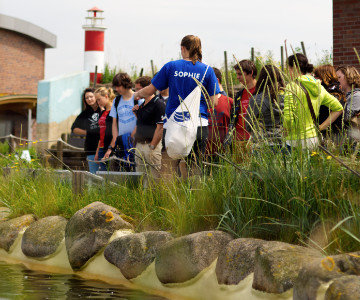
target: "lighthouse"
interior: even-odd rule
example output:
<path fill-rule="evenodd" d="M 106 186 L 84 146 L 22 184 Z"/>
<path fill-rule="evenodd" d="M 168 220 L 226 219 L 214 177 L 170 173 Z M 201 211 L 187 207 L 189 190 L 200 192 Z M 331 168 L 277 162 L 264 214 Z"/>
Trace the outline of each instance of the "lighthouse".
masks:
<path fill-rule="evenodd" d="M 104 19 L 102 16 L 103 10 L 96 7 L 87 10 L 88 14 L 86 18 L 86 24 L 82 27 L 85 31 L 85 42 L 84 65 L 84 70 L 89 71 L 90 73 L 90 81 L 96 81 L 98 84 L 101 80 L 104 68 L 104 33 L 107 27 L 102 24 Z M 97 78 L 95 78 L 95 69 L 97 65 Z"/>

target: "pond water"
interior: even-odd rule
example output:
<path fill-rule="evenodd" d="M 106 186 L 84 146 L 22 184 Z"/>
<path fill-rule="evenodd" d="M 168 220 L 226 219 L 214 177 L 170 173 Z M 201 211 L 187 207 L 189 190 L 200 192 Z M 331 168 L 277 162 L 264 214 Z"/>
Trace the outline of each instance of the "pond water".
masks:
<path fill-rule="evenodd" d="M 150 295 L 137 290 L 133 290 L 117 285 L 111 285 L 98 281 L 84 279 L 75 275 L 52 274 L 30 270 L 21 265 L 11 265 L 0 261 L 0 299 L 73 299 L 77 298 L 100 299 L 108 299 L 151 300 L 165 300 L 166 298 Z"/>

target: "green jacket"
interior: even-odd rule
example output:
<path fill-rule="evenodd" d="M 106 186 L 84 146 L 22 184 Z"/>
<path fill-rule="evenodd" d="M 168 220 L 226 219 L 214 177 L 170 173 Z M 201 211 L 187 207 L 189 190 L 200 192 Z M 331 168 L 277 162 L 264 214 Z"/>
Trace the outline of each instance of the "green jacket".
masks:
<path fill-rule="evenodd" d="M 283 118 L 284 116 L 284 128 L 287 135 L 285 140 L 296 140 L 316 137 L 317 133 L 315 127 L 308 105 L 305 93 L 297 83 L 293 81 L 288 84 L 285 89 Z M 297 80 L 300 81 L 309 93 L 311 101 L 316 117 L 320 116 L 319 115 L 320 106 L 323 105 L 327 106 L 332 111 L 342 111 L 343 107 L 337 99 L 326 91 L 319 80 L 317 80 L 310 74 L 300 76 Z"/>

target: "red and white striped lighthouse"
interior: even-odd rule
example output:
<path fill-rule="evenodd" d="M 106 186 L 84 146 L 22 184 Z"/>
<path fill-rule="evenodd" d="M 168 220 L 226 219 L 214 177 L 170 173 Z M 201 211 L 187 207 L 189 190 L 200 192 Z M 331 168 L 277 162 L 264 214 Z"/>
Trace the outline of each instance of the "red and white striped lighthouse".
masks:
<path fill-rule="evenodd" d="M 90 80 L 94 82 L 95 72 L 95 68 L 97 65 L 97 76 L 96 81 L 98 84 L 101 80 L 104 68 L 104 31 L 108 28 L 102 25 L 102 21 L 105 19 L 102 16 L 103 10 L 96 7 L 87 10 L 88 14 L 86 18 L 86 24 L 82 27 L 85 31 L 85 42 L 84 65 L 84 69 L 90 72 Z"/>

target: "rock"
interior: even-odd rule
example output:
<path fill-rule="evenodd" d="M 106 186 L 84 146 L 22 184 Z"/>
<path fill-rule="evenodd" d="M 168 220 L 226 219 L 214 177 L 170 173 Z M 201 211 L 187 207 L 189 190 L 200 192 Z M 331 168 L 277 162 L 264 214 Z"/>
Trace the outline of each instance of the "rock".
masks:
<path fill-rule="evenodd" d="M 21 247 L 24 254 L 29 257 L 38 258 L 43 258 L 54 253 L 60 245 L 65 236 L 65 228 L 68 221 L 64 218 L 59 216 L 50 216 L 39 220 L 31 224 L 26 230 L 24 234 L 22 239 L 22 243 Z"/>
<path fill-rule="evenodd" d="M 360 274 L 360 252 L 353 253 L 331 256 L 318 259 L 305 264 L 299 273 L 298 277 L 294 286 L 293 299 L 298 300 L 316 300 L 318 288 L 322 284 L 346 275 L 356 275 Z"/>
<path fill-rule="evenodd" d="M 255 251 L 258 247 L 267 241 L 257 239 L 247 238 L 240 238 L 230 241 L 219 254 L 216 266 L 216 273 L 218 284 L 236 285 L 242 280 L 250 274 L 254 272 L 254 267 Z"/>
<path fill-rule="evenodd" d="M 334 281 L 329 287 L 326 292 L 324 300 L 356 300 L 360 299 L 360 277 L 358 276 L 351 275 L 349 276 L 343 276 L 338 279 L 334 280 Z"/>
<path fill-rule="evenodd" d="M 117 209 L 99 202 L 95 202 L 76 212 L 70 219 L 66 226 L 65 233 L 65 242 L 69 260 L 71 267 L 75 270 L 79 270 L 95 255 L 107 244 L 114 231 L 122 229 L 132 229 L 132 225 L 125 221 L 120 217 L 121 213 Z"/>
<path fill-rule="evenodd" d="M 26 215 L 6 221 L 0 224 L 0 248 L 4 249 L 8 252 L 15 241 L 19 233 L 28 226 L 35 221 L 35 217 L 32 215 Z"/>
<path fill-rule="evenodd" d="M 206 231 L 192 234 L 181 237 L 168 242 L 158 250 L 155 262 L 155 269 L 159 280 L 163 283 L 182 283 L 193 278 L 210 265 L 217 257 L 222 248 L 226 246 L 232 239 L 230 235 L 219 231 Z"/>
<path fill-rule="evenodd" d="M 152 263 L 155 258 L 158 248 L 167 242 L 173 239 L 170 233 L 162 231 L 149 231 L 136 234 L 133 234 L 121 237 L 114 240 L 105 248 L 104 255 L 106 259 L 120 269 L 125 278 L 130 279 L 136 278 L 138 276 Z"/>
<path fill-rule="evenodd" d="M 334 222 L 330 221 L 324 221 L 320 223 L 314 226 L 314 227 L 311 231 L 307 242 L 311 247 L 324 249 L 328 246 L 331 241 L 335 238 L 334 234 L 331 233 L 331 229 L 336 225 Z"/>
<path fill-rule="evenodd" d="M 5 222 L 3 221 L 7 221 L 11 211 L 10 210 L 9 208 L 5 207 L 0 207 L 0 223 Z"/>
<path fill-rule="evenodd" d="M 255 255 L 255 262 L 253 288 L 268 293 L 282 293 L 292 288 L 300 270 L 304 263 L 315 259 L 321 257 L 320 252 L 307 248 L 280 242 L 267 242 L 257 248 Z"/>

